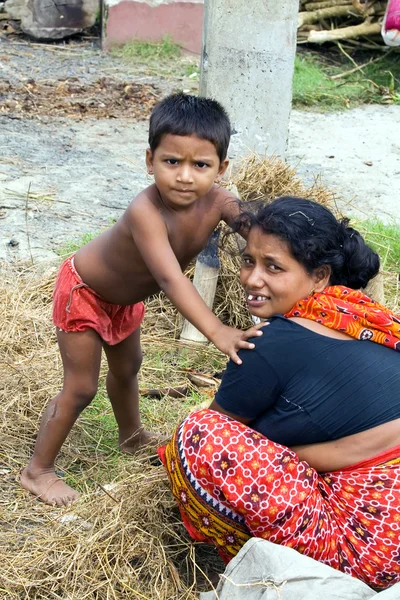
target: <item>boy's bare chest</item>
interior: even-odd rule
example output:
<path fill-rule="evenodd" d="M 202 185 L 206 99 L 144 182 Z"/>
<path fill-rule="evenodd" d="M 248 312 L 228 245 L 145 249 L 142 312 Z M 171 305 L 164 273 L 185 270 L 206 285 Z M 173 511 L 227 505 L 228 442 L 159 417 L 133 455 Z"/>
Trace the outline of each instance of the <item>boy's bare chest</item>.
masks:
<path fill-rule="evenodd" d="M 187 215 L 186 218 L 180 217 L 176 219 L 166 220 L 169 239 L 171 247 L 182 268 L 185 268 L 190 261 L 201 252 L 206 245 L 211 234 L 219 222 L 219 216 L 216 211 L 211 210 L 209 213 L 204 213 L 191 215 Z"/>

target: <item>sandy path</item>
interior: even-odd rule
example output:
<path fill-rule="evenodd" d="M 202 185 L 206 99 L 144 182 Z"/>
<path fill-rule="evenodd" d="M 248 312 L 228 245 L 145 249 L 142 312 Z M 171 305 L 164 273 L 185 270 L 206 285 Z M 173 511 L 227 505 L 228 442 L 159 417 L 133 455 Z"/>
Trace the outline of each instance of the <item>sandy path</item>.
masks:
<path fill-rule="evenodd" d="M 287 159 L 294 164 L 300 159 L 299 172 L 305 179 L 310 179 L 317 174 L 321 174 L 323 181 L 328 185 L 339 190 L 348 201 L 354 198 L 353 207 L 349 212 L 368 219 L 372 212 L 384 220 L 396 219 L 400 223 L 400 106 L 390 106 L 370 105 L 338 113 L 325 114 L 293 111 L 290 125 L 289 144 Z"/>

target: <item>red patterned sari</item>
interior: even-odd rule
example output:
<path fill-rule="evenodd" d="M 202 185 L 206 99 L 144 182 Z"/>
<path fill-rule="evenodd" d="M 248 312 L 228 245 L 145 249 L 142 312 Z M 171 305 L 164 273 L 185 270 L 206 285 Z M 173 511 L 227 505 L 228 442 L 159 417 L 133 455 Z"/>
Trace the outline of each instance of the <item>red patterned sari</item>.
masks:
<path fill-rule="evenodd" d="M 339 471 L 319 474 L 288 448 L 276 443 L 237 421 L 212 410 L 206 409 L 190 414 L 176 430 L 172 439 L 159 453 L 170 479 L 172 491 L 178 502 L 183 521 L 193 539 L 215 545 L 227 563 L 250 537 L 258 537 L 293 548 L 304 554 L 360 579 L 378 591 L 400 581 L 400 446 Z M 336 286 L 298 303 L 289 315 L 310 318 L 360 339 L 371 340 L 400 350 L 400 319 L 359 292 Z"/>

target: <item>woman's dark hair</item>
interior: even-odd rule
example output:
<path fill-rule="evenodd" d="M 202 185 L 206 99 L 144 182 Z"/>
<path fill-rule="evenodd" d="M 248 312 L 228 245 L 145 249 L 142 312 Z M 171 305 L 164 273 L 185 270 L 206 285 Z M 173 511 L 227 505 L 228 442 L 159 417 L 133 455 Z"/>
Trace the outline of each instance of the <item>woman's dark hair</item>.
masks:
<path fill-rule="evenodd" d="M 150 117 L 149 134 L 149 146 L 153 153 L 161 142 L 163 136 L 167 134 L 186 136 L 194 136 L 210 141 L 215 147 L 221 163 L 226 158 L 231 134 L 231 127 L 228 115 L 222 105 L 213 99 L 188 95 L 181 93 L 177 93 L 168 96 L 155 106 Z"/>
<path fill-rule="evenodd" d="M 347 217 L 339 220 L 323 205 L 307 199 L 285 196 L 268 203 L 260 202 L 252 203 L 251 210 L 240 213 L 234 226 L 234 231 L 238 232 L 258 226 L 265 234 L 272 234 L 287 242 L 292 255 L 310 274 L 323 265 L 329 265 L 331 269 L 330 285 L 342 285 L 355 289 L 364 288 L 370 280 L 378 273 L 380 264 L 379 257 L 365 242 L 360 233 L 350 226 Z"/>

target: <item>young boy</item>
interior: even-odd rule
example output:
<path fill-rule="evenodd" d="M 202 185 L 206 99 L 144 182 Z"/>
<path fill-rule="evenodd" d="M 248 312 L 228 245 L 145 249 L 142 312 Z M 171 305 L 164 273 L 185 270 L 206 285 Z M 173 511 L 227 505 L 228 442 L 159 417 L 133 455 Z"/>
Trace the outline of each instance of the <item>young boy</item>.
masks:
<path fill-rule="evenodd" d="M 240 348 L 254 348 L 246 339 L 262 333 L 255 328 L 243 332 L 223 325 L 203 301 L 190 281 L 183 274 L 184 269 L 205 246 L 211 234 L 221 219 L 230 224 L 239 211 L 233 194 L 216 185 L 228 166 L 227 153 L 230 137 L 230 125 L 228 115 L 217 102 L 209 99 L 177 94 L 166 98 L 155 107 L 150 119 L 149 148 L 146 153 L 146 165 L 156 182 L 137 196 L 114 226 L 97 237 L 64 262 L 59 273 L 53 298 L 53 316 L 64 369 L 64 381 L 62 391 L 50 401 L 43 415 L 33 456 L 21 476 L 21 485 L 46 503 L 54 505 L 70 505 L 80 495 L 55 475 L 54 465 L 57 454 L 81 411 L 89 405 L 97 391 L 101 354 L 104 348 L 109 368 L 106 385 L 119 430 L 119 446 L 124 452 L 133 452 L 151 440 L 151 434 L 143 429 L 140 418 L 137 374 L 141 365 L 140 326 L 144 313 L 143 300 L 162 289 L 183 316 L 207 337 L 216 347 L 240 364 L 237 352 Z"/>

